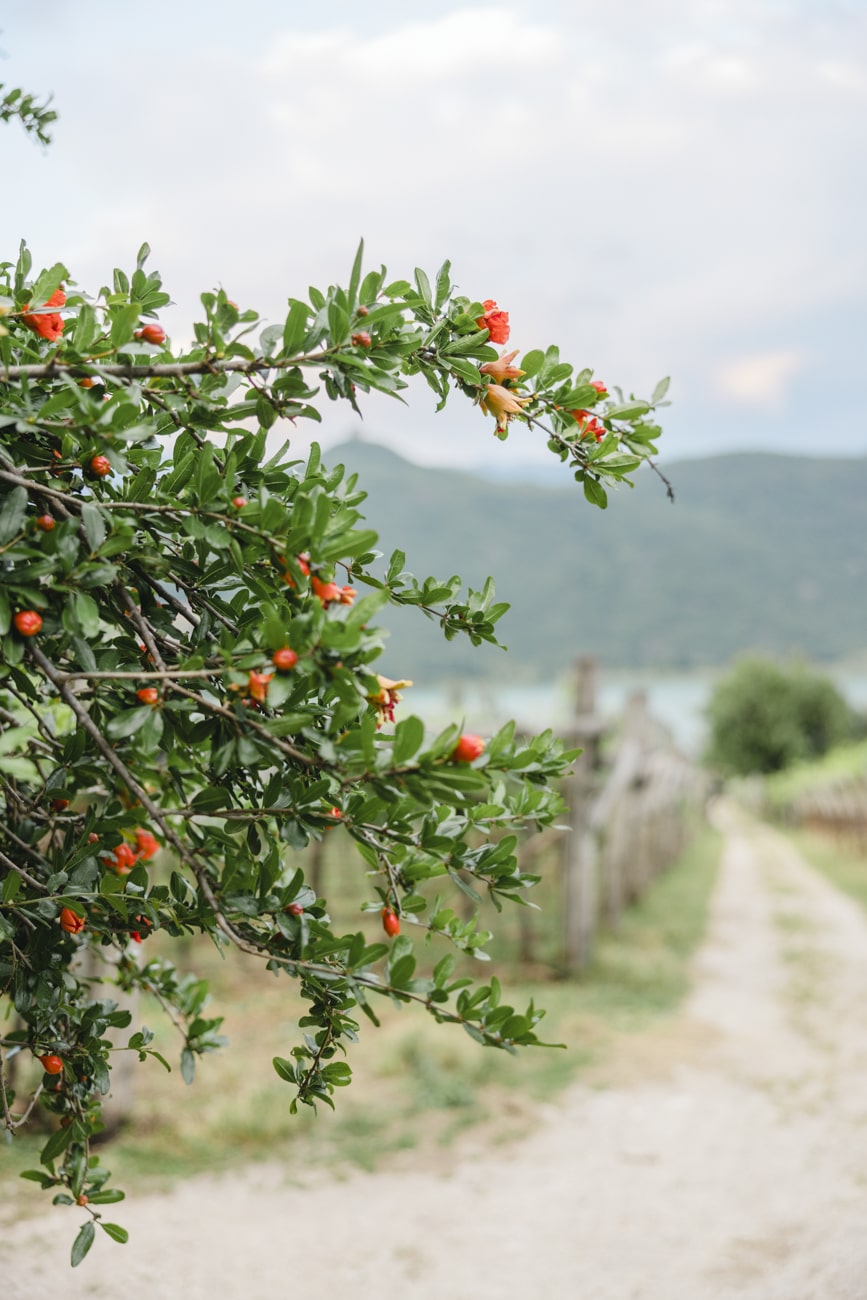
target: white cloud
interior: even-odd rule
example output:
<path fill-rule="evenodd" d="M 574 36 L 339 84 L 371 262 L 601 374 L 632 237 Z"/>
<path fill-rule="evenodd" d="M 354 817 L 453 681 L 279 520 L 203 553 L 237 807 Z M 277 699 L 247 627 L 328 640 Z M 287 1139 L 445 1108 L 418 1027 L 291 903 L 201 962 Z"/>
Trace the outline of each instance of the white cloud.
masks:
<path fill-rule="evenodd" d="M 262 73 L 285 84 L 323 79 L 338 101 L 346 97 L 345 79 L 360 80 L 372 95 L 392 94 L 396 88 L 408 86 L 420 91 L 426 84 L 471 79 L 490 92 L 500 78 L 541 65 L 549 70 L 562 54 L 562 43 L 557 29 L 518 17 L 506 7 L 461 9 L 426 21 L 409 21 L 388 33 L 365 36 L 347 25 L 321 32 L 288 32 L 278 39 L 261 64 Z"/>
<path fill-rule="evenodd" d="M 718 366 L 714 374 L 714 385 L 717 392 L 726 398 L 742 404 L 760 407 L 779 407 L 783 404 L 791 382 L 803 367 L 804 357 L 797 349 L 788 349 L 748 355 L 733 359 Z"/>
<path fill-rule="evenodd" d="M 170 325 L 180 334 L 196 309 L 198 293 L 220 280 L 236 299 L 276 317 L 290 295 L 346 276 L 358 236 L 364 234 L 371 265 L 385 260 L 394 276 L 450 258 L 463 291 L 496 299 L 512 313 L 514 347 L 560 342 L 568 357 L 640 392 L 671 372 L 684 422 L 703 428 L 711 417 L 699 400 L 769 409 L 795 376 L 791 359 L 823 348 L 852 359 L 834 378 L 839 438 L 856 427 L 863 384 L 850 339 L 860 303 L 867 306 L 867 257 L 863 237 L 867 188 L 857 162 L 867 148 L 867 117 L 856 109 L 867 81 L 867 19 L 854 8 L 687 0 L 555 0 L 526 11 L 511 4 L 444 4 L 424 17 L 417 8 L 371 1 L 363 11 L 337 0 L 326 18 L 282 0 L 257 5 L 258 38 L 244 15 L 211 24 L 206 41 L 177 38 L 169 4 L 153 0 L 144 36 L 109 0 L 88 0 L 89 24 L 66 22 L 56 50 L 35 24 L 33 75 L 55 90 L 61 118 L 50 154 L 6 136 L 17 201 L 0 206 L 0 257 L 27 233 L 37 260 L 69 259 L 81 280 L 100 285 L 115 262 L 128 265 L 145 237 L 178 305 Z M 430 448 L 459 457 L 472 412 L 422 433 Z M 115 59 L 91 34 L 106 22 L 127 33 Z M 410 425 L 413 417 L 389 406 L 388 426 Z"/>

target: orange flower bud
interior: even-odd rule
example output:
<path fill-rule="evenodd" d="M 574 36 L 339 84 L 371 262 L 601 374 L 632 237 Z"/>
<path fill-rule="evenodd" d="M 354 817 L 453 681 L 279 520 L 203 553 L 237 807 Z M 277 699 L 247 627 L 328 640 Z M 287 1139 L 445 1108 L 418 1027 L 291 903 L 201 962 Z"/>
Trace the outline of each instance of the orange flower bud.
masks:
<path fill-rule="evenodd" d="M 490 383 L 485 388 L 480 400 L 480 404 L 484 412 L 495 416 L 497 423 L 496 432 L 498 436 L 505 436 L 508 422 L 511 415 L 520 413 L 522 409 L 531 399 L 530 397 L 520 397 L 510 390 L 496 383 Z"/>
<path fill-rule="evenodd" d="M 84 918 L 79 916 L 71 908 L 63 908 L 60 914 L 59 923 L 62 929 L 67 933 L 74 935 L 80 933 L 85 927 L 86 923 Z"/>
<path fill-rule="evenodd" d="M 505 379 L 518 379 L 526 373 L 521 369 L 510 364 L 517 355 L 517 350 L 508 353 L 503 352 L 497 362 L 486 362 L 479 368 L 482 375 L 486 375 L 497 384 L 502 384 Z"/>

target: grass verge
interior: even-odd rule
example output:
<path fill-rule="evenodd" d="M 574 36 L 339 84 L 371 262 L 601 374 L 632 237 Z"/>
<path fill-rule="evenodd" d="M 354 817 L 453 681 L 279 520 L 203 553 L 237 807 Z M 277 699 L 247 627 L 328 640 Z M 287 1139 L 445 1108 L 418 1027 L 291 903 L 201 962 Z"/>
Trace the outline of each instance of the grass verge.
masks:
<path fill-rule="evenodd" d="M 806 860 L 824 875 L 838 888 L 854 898 L 867 910 L 867 857 L 849 842 L 815 832 L 803 831 L 787 831 L 789 838 Z"/>

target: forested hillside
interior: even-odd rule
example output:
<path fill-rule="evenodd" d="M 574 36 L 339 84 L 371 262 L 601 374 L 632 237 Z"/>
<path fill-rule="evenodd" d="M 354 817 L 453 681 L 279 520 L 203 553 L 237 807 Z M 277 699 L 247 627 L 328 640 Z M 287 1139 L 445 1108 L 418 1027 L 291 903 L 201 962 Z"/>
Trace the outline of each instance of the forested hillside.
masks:
<path fill-rule="evenodd" d="M 678 499 L 671 505 L 660 480 L 648 472 L 640 476 L 630 501 L 625 486 L 604 513 L 583 503 L 564 467 L 562 488 L 488 481 L 461 471 L 421 468 L 381 447 L 353 440 L 326 453 L 327 463 L 345 462 L 369 494 L 369 514 L 379 527 L 385 554 L 400 540 L 407 553 L 407 568 L 418 575 L 459 573 L 475 588 L 492 573 L 500 597 L 513 606 L 498 627 L 509 657 L 491 647 L 449 643 L 416 611 L 389 611 L 392 636 L 386 666 L 395 676 L 493 675 L 542 680 L 565 669 L 580 654 L 593 653 L 607 666 L 680 669 L 721 664 L 747 649 L 781 655 L 798 653 L 822 662 L 867 652 L 867 458 L 821 460 L 763 454 L 731 455 L 665 465 Z"/>

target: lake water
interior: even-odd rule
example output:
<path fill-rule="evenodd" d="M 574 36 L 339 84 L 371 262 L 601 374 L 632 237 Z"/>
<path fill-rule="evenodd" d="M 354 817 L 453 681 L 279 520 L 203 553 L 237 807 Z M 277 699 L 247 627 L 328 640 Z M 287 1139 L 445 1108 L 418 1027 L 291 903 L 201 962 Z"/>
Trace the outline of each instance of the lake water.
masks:
<path fill-rule="evenodd" d="M 553 683 L 528 686 L 503 686 L 482 682 L 452 683 L 441 688 L 407 689 L 402 710 L 415 713 L 436 730 L 453 721 L 462 723 L 469 731 L 489 734 L 511 718 L 524 730 L 536 732 L 550 727 L 556 730 L 567 724 L 572 715 L 571 680 L 565 679 Z M 715 682 L 720 674 L 618 674 L 598 680 L 598 708 L 604 717 L 617 720 L 630 696 L 640 690 L 646 695 L 650 712 L 668 727 L 677 746 L 689 756 L 700 756 L 707 736 L 706 709 Z M 854 708 L 867 711 L 867 675 L 828 671 L 837 686 Z"/>

